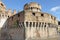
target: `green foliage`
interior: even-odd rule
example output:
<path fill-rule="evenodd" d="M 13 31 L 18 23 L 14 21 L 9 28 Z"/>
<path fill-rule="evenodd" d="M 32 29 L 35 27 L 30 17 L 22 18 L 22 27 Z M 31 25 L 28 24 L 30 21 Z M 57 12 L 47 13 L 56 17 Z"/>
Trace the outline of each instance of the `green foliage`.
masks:
<path fill-rule="evenodd" d="M 14 28 L 17 28 L 19 24 L 18 25 L 18 21 L 15 21 L 13 25 Z"/>

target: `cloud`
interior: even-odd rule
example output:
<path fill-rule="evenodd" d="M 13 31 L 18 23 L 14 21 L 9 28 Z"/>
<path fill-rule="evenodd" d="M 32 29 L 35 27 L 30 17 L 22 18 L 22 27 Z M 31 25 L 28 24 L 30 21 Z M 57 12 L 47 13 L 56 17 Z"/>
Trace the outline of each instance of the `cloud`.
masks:
<path fill-rule="evenodd" d="M 55 12 L 60 9 L 60 6 L 58 6 L 51 8 L 50 11 Z"/>

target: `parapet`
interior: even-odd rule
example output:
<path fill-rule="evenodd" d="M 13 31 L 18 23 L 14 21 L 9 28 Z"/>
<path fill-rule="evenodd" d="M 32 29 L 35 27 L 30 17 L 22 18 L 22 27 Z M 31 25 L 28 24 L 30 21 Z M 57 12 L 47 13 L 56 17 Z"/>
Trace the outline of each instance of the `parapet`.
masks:
<path fill-rule="evenodd" d="M 10 8 L 8 11 L 8 13 L 9 17 L 15 15 L 17 13 L 15 9 L 13 12 Z"/>

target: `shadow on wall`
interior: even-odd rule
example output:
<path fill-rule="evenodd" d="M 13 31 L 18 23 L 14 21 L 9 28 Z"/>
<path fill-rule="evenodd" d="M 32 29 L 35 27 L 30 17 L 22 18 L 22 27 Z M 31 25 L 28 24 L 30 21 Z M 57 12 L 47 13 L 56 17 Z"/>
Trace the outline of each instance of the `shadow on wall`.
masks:
<path fill-rule="evenodd" d="M 26 15 L 22 12 L 17 13 L 19 14 L 14 15 L 6 20 L 6 21 L 0 31 L 0 39 L 3 40 L 25 40 L 25 27 L 23 26 L 20 27 L 19 25 L 19 21 L 23 22 L 24 22 L 24 15 Z M 18 21 L 17 23 L 14 21 Z M 8 24 L 11 23 L 11 25 Z M 22 18 L 23 18 L 23 19 L 22 20 Z M 10 21 L 10 19 L 11 19 L 11 20 Z M 13 19 L 13 20 L 12 21 L 12 19 Z"/>
<path fill-rule="evenodd" d="M 7 39 L 12 40 L 11 36 L 8 34 L 7 25 L 6 27 L 7 23 L 7 19 L 6 21 L 2 27 L 0 31 L 0 40 L 9 40 Z"/>

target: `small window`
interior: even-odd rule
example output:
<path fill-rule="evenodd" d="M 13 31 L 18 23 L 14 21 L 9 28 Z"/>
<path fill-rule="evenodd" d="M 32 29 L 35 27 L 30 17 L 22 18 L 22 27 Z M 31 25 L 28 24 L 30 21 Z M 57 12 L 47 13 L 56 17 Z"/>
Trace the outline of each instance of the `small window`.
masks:
<path fill-rule="evenodd" d="M 58 22 L 58 25 L 60 25 L 60 22 Z"/>
<path fill-rule="evenodd" d="M 35 13 L 31 13 L 34 15 L 35 17 Z"/>
<path fill-rule="evenodd" d="M 38 11 L 38 8 L 37 9 Z"/>
<path fill-rule="evenodd" d="M 2 2 L 1 5 L 3 6 Z"/>
<path fill-rule="evenodd" d="M 8 17 L 9 17 L 9 16 L 8 15 Z"/>
<path fill-rule="evenodd" d="M 44 16 L 44 14 L 41 14 L 41 16 Z"/>

